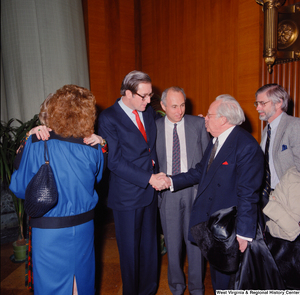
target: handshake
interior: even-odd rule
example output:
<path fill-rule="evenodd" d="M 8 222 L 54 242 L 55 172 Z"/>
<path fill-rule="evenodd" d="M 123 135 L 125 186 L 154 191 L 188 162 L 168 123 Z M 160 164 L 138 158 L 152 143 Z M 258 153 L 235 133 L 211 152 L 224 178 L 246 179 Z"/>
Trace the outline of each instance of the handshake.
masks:
<path fill-rule="evenodd" d="M 163 189 L 167 189 L 171 186 L 171 182 L 170 178 L 164 173 L 163 172 L 156 174 L 152 174 L 151 178 L 150 178 L 149 182 L 152 187 L 158 191 L 165 190 Z"/>

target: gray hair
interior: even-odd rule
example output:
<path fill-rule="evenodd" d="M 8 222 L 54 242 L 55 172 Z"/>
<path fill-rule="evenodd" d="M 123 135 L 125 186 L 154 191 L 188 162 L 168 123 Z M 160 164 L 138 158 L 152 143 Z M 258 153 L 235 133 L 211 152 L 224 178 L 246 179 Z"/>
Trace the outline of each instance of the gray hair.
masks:
<path fill-rule="evenodd" d="M 226 118 L 229 124 L 236 125 L 240 125 L 245 121 L 245 117 L 244 112 L 241 107 L 237 100 L 231 96 L 227 94 L 221 94 L 223 95 L 219 95 L 216 99 L 216 101 L 220 100 L 221 102 L 217 109 L 217 115 L 218 117 L 222 117 L 222 116 Z"/>
<path fill-rule="evenodd" d="M 135 71 L 132 71 L 125 76 L 122 82 L 120 93 L 123 97 L 125 94 L 126 90 L 130 90 L 134 95 L 137 91 L 138 87 L 140 83 L 151 83 L 151 79 L 149 75 L 143 72 L 134 70 Z"/>
<path fill-rule="evenodd" d="M 275 83 L 271 84 L 267 84 L 258 89 L 255 95 L 256 99 L 259 94 L 266 92 L 266 95 L 273 103 L 274 104 L 282 102 L 281 109 L 282 111 L 286 112 L 288 108 L 288 103 L 290 98 L 289 95 L 283 87 Z"/>
<path fill-rule="evenodd" d="M 186 101 L 186 95 L 183 89 L 184 88 L 176 87 L 178 86 L 173 86 L 171 87 L 170 87 L 164 90 L 161 97 L 161 100 L 165 107 L 166 105 L 166 99 L 168 92 L 169 91 L 171 90 L 175 92 L 180 92 L 182 93 L 184 97 L 184 101 Z"/>

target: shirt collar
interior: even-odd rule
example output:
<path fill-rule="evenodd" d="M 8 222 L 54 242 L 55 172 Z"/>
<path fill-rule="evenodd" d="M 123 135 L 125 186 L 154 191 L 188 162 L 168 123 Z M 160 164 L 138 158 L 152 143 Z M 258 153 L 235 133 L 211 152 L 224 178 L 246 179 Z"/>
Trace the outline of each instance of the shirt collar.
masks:
<path fill-rule="evenodd" d="M 233 126 L 231 127 L 226 130 L 221 134 L 218 137 L 219 146 L 221 147 L 226 140 L 229 135 L 235 127 L 236 126 Z M 213 138 L 213 143 L 215 143 L 216 139 L 216 137 Z"/>
<path fill-rule="evenodd" d="M 282 117 L 282 113 L 283 114 L 282 112 L 279 116 L 270 123 L 267 124 L 270 124 L 271 130 L 273 129 L 273 130 L 278 127 L 280 121 Z"/>
<path fill-rule="evenodd" d="M 168 118 L 166 114 L 165 119 L 166 124 L 169 124 L 167 125 L 173 128 L 175 123 L 171 122 Z M 180 120 L 182 121 L 176 122 L 176 123 L 178 127 L 182 125 L 183 123 L 184 125 L 184 117 Z"/>

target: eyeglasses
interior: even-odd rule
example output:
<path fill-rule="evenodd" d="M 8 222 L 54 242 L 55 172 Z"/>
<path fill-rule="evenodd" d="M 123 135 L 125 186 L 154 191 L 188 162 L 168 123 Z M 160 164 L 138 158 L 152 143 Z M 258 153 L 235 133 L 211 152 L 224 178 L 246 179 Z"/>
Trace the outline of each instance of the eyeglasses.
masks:
<path fill-rule="evenodd" d="M 259 105 L 263 107 L 269 102 L 270 102 L 270 100 L 265 102 L 263 101 L 256 101 L 254 104 L 255 107 L 258 107 Z"/>
<path fill-rule="evenodd" d="M 210 118 L 215 115 L 216 115 L 218 114 L 213 114 L 207 113 L 207 115 L 205 115 L 209 118 Z"/>
<path fill-rule="evenodd" d="M 153 93 L 147 94 L 143 96 L 137 93 L 133 93 L 135 94 L 142 98 L 143 102 L 145 100 L 148 95 L 150 97 L 148 98 L 153 98 L 151 97 L 155 94 Z"/>

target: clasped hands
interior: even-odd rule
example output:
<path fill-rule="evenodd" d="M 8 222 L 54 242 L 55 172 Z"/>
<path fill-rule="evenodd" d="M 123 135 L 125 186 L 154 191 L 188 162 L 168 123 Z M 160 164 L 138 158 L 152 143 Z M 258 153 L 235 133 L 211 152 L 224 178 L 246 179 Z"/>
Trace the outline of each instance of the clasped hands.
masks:
<path fill-rule="evenodd" d="M 150 178 L 149 182 L 152 187 L 158 191 L 165 190 L 163 189 L 168 189 L 171 185 L 171 181 L 170 179 L 165 173 L 161 172 L 157 174 L 152 174 L 151 178 Z"/>

